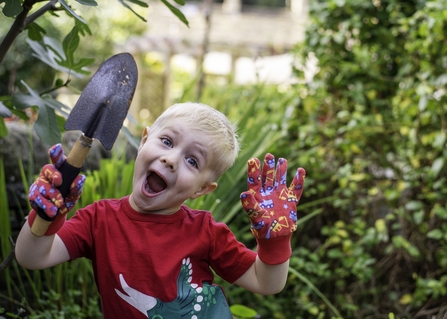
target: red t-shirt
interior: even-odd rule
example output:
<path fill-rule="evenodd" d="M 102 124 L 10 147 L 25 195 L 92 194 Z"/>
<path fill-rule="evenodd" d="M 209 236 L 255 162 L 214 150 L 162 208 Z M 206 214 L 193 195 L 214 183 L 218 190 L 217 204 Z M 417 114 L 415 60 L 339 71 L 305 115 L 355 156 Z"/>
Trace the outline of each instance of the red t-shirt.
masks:
<path fill-rule="evenodd" d="M 104 318 L 162 318 L 169 319 L 184 318 L 193 319 L 232 318 L 224 296 L 220 287 L 212 285 L 214 276 L 210 267 L 222 278 L 231 283 L 243 275 L 255 261 L 256 253 L 237 241 L 234 235 L 225 224 L 214 221 L 210 212 L 191 209 L 183 205 L 179 211 L 170 215 L 143 214 L 131 209 L 128 196 L 118 200 L 101 200 L 80 210 L 70 219 L 64 225 L 58 233 L 65 244 L 72 259 L 82 257 L 91 258 L 98 288 L 102 301 Z"/>

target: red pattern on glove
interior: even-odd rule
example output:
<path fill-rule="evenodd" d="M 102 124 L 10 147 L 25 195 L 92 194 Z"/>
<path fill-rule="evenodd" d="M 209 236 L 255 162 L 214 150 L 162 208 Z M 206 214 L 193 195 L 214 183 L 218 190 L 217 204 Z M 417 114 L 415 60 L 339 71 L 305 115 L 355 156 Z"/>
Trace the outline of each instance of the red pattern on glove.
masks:
<path fill-rule="evenodd" d="M 65 221 L 66 215 L 75 205 L 81 195 L 85 179 L 85 175 L 78 175 L 71 185 L 69 193 L 64 200 L 57 187 L 62 184 L 62 176 L 58 169 L 66 159 L 61 144 L 57 144 L 50 148 L 49 153 L 52 164 L 48 164 L 43 167 L 38 178 L 30 187 L 28 196 L 30 203 L 33 208 L 28 217 L 28 221 L 31 227 L 37 214 L 36 210 L 41 209 L 51 218 L 55 218 L 48 229 L 45 235 L 50 235 L 55 233 L 61 228 Z"/>
<path fill-rule="evenodd" d="M 278 264 L 287 260 L 291 254 L 290 240 L 292 233 L 296 230 L 297 214 L 296 207 L 302 195 L 305 176 L 306 172 L 302 167 L 298 169 L 291 184 L 288 188 L 286 184 L 287 166 L 287 160 L 282 158 L 279 159 L 275 169 L 275 157 L 271 154 L 266 154 L 264 160 L 262 171 L 259 159 L 253 158 L 248 161 L 248 191 L 241 193 L 241 202 L 251 221 L 251 229 L 258 242 L 258 255 L 265 263 L 272 264 Z"/>

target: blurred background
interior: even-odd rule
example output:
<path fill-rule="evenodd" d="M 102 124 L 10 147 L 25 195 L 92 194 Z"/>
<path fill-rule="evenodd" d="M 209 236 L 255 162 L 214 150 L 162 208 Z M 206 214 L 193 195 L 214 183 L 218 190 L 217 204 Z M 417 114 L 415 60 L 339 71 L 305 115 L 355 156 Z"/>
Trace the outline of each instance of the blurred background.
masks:
<path fill-rule="evenodd" d="M 299 166 L 307 170 L 305 190 L 298 208 L 298 229 L 292 239 L 293 250 L 286 289 L 276 296 L 263 296 L 247 292 L 216 277 L 216 282 L 224 287 L 235 318 L 316 319 L 335 318 L 410 318 L 447 319 L 447 211 L 446 160 L 447 8 L 444 0 L 312 0 L 138 1 L 45 1 L 39 2 L 6 0 L 0 6 L 0 116 L 0 318 L 102 318 L 90 262 L 82 259 L 43 271 L 29 271 L 16 264 L 13 252 L 15 238 L 28 213 L 27 191 L 43 165 L 48 162 L 47 149 L 61 140 L 67 152 L 80 133 L 65 132 L 63 126 L 66 117 L 91 77 L 103 61 L 117 53 L 130 52 L 138 63 L 139 81 L 125 126 L 111 151 L 106 151 L 97 142 L 83 168 L 88 180 L 76 209 L 103 198 L 121 197 L 130 194 L 134 159 L 142 128 L 150 124 L 168 106 L 176 102 L 199 101 L 217 108 L 238 125 L 242 148 L 238 161 L 220 180 L 217 191 L 186 204 L 194 208 L 210 210 L 218 221 L 226 222 L 239 239 L 252 249 L 256 245 L 249 228 L 249 219 L 240 207 L 239 194 L 246 189 L 246 161 L 252 157 L 262 157 L 267 151 L 289 160 L 289 182 Z M 33 8 L 25 13 L 24 3 Z"/>

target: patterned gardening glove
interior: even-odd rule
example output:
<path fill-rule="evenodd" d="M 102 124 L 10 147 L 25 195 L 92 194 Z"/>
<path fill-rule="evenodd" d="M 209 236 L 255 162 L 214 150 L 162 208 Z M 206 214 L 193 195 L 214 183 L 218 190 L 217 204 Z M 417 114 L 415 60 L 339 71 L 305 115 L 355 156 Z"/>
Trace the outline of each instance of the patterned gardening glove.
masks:
<path fill-rule="evenodd" d="M 57 144 L 49 149 L 49 154 L 52 164 L 45 165 L 42 169 L 40 175 L 30 187 L 28 196 L 30 203 L 33 208 L 28 217 L 29 224 L 31 227 L 36 217 L 38 209 L 42 209 L 49 218 L 55 218 L 44 235 L 51 235 L 56 233 L 63 225 L 66 219 L 66 214 L 73 208 L 80 197 L 85 180 L 85 175 L 78 175 L 71 184 L 69 193 L 64 200 L 60 192 L 57 188 L 62 184 L 62 175 L 58 170 L 65 161 L 65 156 L 61 144 Z"/>
<path fill-rule="evenodd" d="M 271 154 L 266 154 L 262 168 L 262 172 L 260 175 L 260 161 L 256 158 L 248 160 L 248 191 L 242 193 L 240 197 L 243 208 L 247 213 L 251 221 L 251 229 L 258 242 L 258 256 L 264 263 L 272 265 L 283 263 L 289 259 L 291 255 L 291 249 L 290 240 L 292 233 L 296 230 L 297 214 L 296 207 L 302 194 L 305 176 L 306 172 L 303 168 L 299 168 L 290 186 L 286 186 L 287 160 L 280 158 L 277 164 L 275 174 L 275 157 Z"/>

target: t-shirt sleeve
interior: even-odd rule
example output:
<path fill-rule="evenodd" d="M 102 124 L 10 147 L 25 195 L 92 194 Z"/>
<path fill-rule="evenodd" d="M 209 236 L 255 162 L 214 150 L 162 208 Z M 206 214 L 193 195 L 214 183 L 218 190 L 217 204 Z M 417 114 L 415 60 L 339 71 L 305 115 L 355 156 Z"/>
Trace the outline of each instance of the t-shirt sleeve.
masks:
<path fill-rule="evenodd" d="M 224 223 L 217 222 L 212 219 L 210 221 L 210 229 L 212 241 L 209 256 L 210 265 L 216 273 L 218 275 L 230 283 L 234 282 L 242 276 L 252 265 L 255 261 L 257 253 L 249 249 L 242 243 L 237 240 L 234 234 Z"/>
<path fill-rule="evenodd" d="M 65 222 L 64 226 L 57 233 L 64 243 L 69 253 L 71 260 L 82 257 L 90 259 L 92 258 L 92 250 L 93 244 L 92 231 L 92 227 L 95 209 L 95 203 L 77 211 L 75 215 Z"/>

